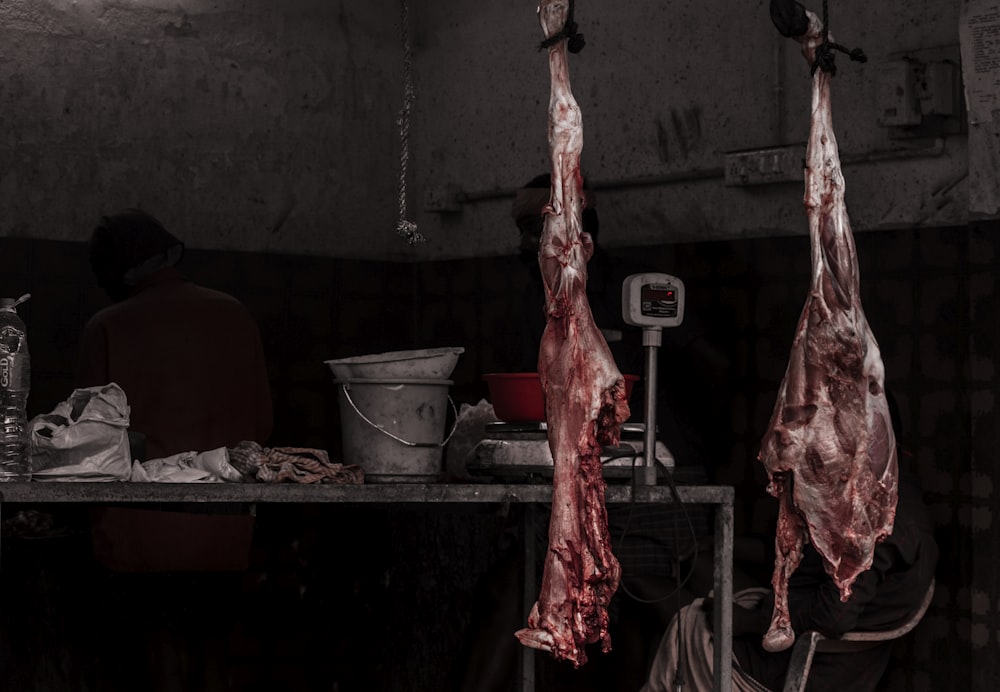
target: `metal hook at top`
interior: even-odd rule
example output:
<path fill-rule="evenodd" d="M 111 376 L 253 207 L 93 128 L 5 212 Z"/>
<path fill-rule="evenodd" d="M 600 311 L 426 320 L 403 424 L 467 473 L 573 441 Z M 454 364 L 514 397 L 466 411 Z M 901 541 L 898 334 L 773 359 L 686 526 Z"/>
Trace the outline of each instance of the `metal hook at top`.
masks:
<path fill-rule="evenodd" d="M 804 35 L 809 29 L 809 20 L 804 6 L 794 0 L 770 0 L 770 14 L 773 24 L 783 36 L 791 38 Z"/>

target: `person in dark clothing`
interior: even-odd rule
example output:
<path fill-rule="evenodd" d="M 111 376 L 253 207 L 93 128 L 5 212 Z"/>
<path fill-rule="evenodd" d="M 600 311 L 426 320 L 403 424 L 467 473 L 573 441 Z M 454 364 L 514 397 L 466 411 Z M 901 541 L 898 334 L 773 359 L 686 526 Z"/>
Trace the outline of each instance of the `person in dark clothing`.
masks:
<path fill-rule="evenodd" d="M 77 388 L 117 383 L 125 392 L 130 409 L 130 438 L 142 440 L 140 461 L 162 458 L 185 452 L 206 452 L 248 441 L 264 444 L 272 432 L 273 408 L 260 330 L 249 310 L 235 297 L 193 282 L 177 270 L 185 245 L 145 210 L 127 209 L 101 218 L 90 238 L 90 263 L 95 279 L 113 302 L 90 318 L 82 336 L 76 378 Z M 106 592 L 122 655 L 107 663 L 104 688 L 157 690 L 209 688 L 230 676 L 228 650 L 241 594 L 242 572 L 248 565 L 255 518 L 248 509 L 238 506 L 203 503 L 160 509 L 143 505 L 90 507 L 90 527 L 95 559 L 107 571 L 99 584 Z M 141 608 L 130 607 L 129 601 L 143 604 Z"/>
<path fill-rule="evenodd" d="M 852 588 L 852 595 L 846 603 L 840 601 L 838 589 L 823 568 L 822 558 L 810 544 L 804 548 L 802 562 L 789 581 L 789 607 L 793 630 L 798 633 L 814 630 L 835 639 L 847 632 L 891 630 L 908 620 L 924 597 L 933 579 L 938 553 L 933 537 L 933 528 L 919 490 L 910 479 L 901 479 L 894 532 L 876 547 L 872 567 L 859 575 Z M 734 651 L 739 667 L 751 677 L 773 690 L 782 689 L 791 657 L 791 649 L 777 653 L 765 652 L 760 645 L 762 635 L 767 631 L 773 606 L 772 593 L 755 608 L 745 609 L 734 605 Z M 808 689 L 812 692 L 851 690 L 874 690 L 889 663 L 893 642 L 885 641 L 873 647 L 847 655 L 818 652 L 813 659 Z"/>
<path fill-rule="evenodd" d="M 939 552 L 933 534 L 933 525 L 916 482 L 901 472 L 893 533 L 875 547 L 872 567 L 856 577 L 849 600 L 841 602 L 839 590 L 824 568 L 821 556 L 810 544 L 804 545 L 802 561 L 788 581 L 788 600 L 792 626 L 797 635 L 813 630 L 833 639 L 851 631 L 885 631 L 897 628 L 916 613 L 932 582 Z M 768 630 L 774 603 L 774 591 L 755 589 L 762 594 L 755 598 L 749 592 L 734 594 L 733 617 L 734 690 L 782 690 L 791 659 L 792 649 L 774 653 L 765 651 L 761 644 L 763 634 Z M 711 600 L 705 598 L 682 610 L 665 634 L 642 692 L 666 692 L 673 689 L 677 671 L 678 632 L 684 639 L 685 663 L 681 668 L 692 691 L 711 680 Z M 807 689 L 811 692 L 864 692 L 874 690 L 889 663 L 893 641 L 885 641 L 865 650 L 847 654 L 818 652 L 814 655 Z M 899 440 L 900 422 L 890 394 L 890 410 Z"/>
<path fill-rule="evenodd" d="M 23 585 L 24 603 L 0 613 L 0 688 L 7 690 L 152 691 L 227 689 L 234 659 L 235 623 L 242 623 L 243 566 L 248 560 L 255 519 L 246 508 L 196 502 L 194 506 L 114 505 L 61 505 L 41 514 L 44 520 L 20 542 L 3 540 L 28 559 L 14 559 L 10 578 Z M 116 383 L 125 391 L 130 410 L 130 438 L 131 463 L 189 451 L 203 452 L 249 440 L 265 442 L 272 430 L 272 405 L 260 331 L 248 308 L 231 296 L 193 283 L 177 270 L 185 246 L 156 219 L 142 210 L 128 209 L 101 218 L 92 232 L 89 245 L 91 270 L 112 303 L 90 318 L 82 336 L 74 386 L 80 388 Z"/>
<path fill-rule="evenodd" d="M 230 295 L 193 283 L 175 268 L 183 255 L 184 243 L 166 231 L 156 219 L 141 210 L 127 210 L 104 217 L 92 234 L 90 261 L 97 282 L 114 302 L 90 318 L 82 336 L 75 386 L 101 386 L 113 381 L 125 391 L 131 411 L 129 428 L 144 435 L 147 460 L 189 451 L 205 451 L 249 440 L 264 443 L 272 432 L 272 403 L 261 337 L 255 319 L 241 302 Z"/>

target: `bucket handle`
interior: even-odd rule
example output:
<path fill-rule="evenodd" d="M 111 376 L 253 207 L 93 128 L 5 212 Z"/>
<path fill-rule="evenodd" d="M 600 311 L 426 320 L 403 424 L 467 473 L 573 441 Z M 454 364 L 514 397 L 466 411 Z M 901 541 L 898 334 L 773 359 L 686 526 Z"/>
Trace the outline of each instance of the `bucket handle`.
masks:
<path fill-rule="evenodd" d="M 387 436 L 409 447 L 423 448 L 438 447 L 444 447 L 449 441 L 457 429 L 458 421 L 458 413 L 455 405 L 450 395 L 448 395 L 448 400 L 454 415 L 454 421 L 451 429 L 445 438 L 441 443 L 416 443 L 405 440 L 386 430 L 381 426 L 373 422 L 361 412 L 353 400 L 350 394 L 350 383 L 346 382 L 341 384 L 343 391 L 348 402 L 359 417 L 372 427 Z"/>

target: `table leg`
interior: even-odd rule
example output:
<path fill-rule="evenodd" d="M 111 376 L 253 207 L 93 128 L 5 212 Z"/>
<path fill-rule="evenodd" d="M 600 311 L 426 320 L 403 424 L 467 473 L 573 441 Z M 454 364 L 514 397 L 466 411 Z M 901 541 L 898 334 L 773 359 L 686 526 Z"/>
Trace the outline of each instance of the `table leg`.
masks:
<path fill-rule="evenodd" d="M 734 513 L 732 501 L 717 505 L 715 513 L 714 569 L 714 580 L 715 600 L 713 630 L 721 635 L 715 640 L 713 665 L 714 677 L 714 687 L 717 692 L 732 690 L 732 626 L 733 586 L 732 572 L 733 564 L 733 525 Z"/>
<path fill-rule="evenodd" d="M 536 564 L 535 521 L 537 509 L 535 504 L 529 502 L 524 504 L 522 509 L 524 554 L 522 600 L 523 626 L 527 626 L 527 619 L 536 597 Z M 534 692 L 536 687 L 535 658 L 535 648 L 521 645 L 519 688 L 520 692 Z"/>

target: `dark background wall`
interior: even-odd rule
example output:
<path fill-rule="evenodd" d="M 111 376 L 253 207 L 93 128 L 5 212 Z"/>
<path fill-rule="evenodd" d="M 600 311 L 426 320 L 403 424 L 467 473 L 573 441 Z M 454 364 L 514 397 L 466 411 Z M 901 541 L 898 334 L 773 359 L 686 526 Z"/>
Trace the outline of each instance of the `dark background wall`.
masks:
<path fill-rule="evenodd" d="M 15 0 L 0 3 L 0 100 L 6 120 L 0 139 L 0 295 L 34 294 L 21 311 L 29 325 L 34 371 L 31 413 L 46 412 L 70 393 L 77 338 L 87 317 L 105 303 L 88 276 L 83 238 L 99 214 L 127 205 L 148 208 L 190 244 L 185 270 L 199 282 L 231 292 L 247 303 L 262 325 L 276 407 L 273 444 L 341 448 L 335 390 L 323 359 L 398 348 L 460 344 L 467 349 L 454 375 L 454 398 L 472 404 L 487 395 L 480 375 L 517 363 L 520 271 L 508 218 L 510 190 L 549 165 L 544 131 L 548 83 L 534 3 L 264 1 Z M 942 549 L 938 595 L 926 620 L 902 648 L 891 677 L 892 689 L 991 689 L 997 676 L 998 546 L 992 481 L 997 469 L 997 227 L 969 224 L 977 213 L 995 215 L 996 136 L 987 116 L 969 131 L 960 77 L 973 74 L 963 14 L 985 2 L 844 0 L 830 8 L 835 36 L 869 55 L 864 67 L 842 60 L 832 97 L 862 266 L 864 300 L 903 411 L 912 459 L 934 513 Z M 726 153 L 761 148 L 788 153 L 804 140 L 808 126 L 809 71 L 795 44 L 777 36 L 763 1 L 738 4 L 646 1 L 577 5 L 588 48 L 571 61 L 573 85 L 586 122 L 584 167 L 599 196 L 607 247 L 686 280 L 693 312 L 731 363 L 721 387 L 671 379 L 709 446 L 710 475 L 739 489 L 738 532 L 767 539 L 774 510 L 754 456 L 781 374 L 806 286 L 807 253 L 798 185 L 725 185 Z M 258 518 L 255 563 L 241 588 L 253 627 L 237 648 L 246 676 L 264 689 L 303 687 L 305 673 L 327 688 L 404 689 L 407 670 L 416 689 L 442 689 L 467 624 L 477 578 L 492 566 L 504 517 L 463 513 L 264 508 Z M 50 675 L 51 689 L 96 689 L 85 643 L 108 657 L 101 635 L 140 625 L 110 622 L 98 606 L 72 628 L 28 635 L 19 668 Z M 921 117 L 919 126 L 891 127 L 881 120 L 903 85 L 880 77 L 900 60 L 952 68 L 955 88 L 944 96 L 953 114 Z M 44 624 L 77 600 L 96 601 L 79 575 L 87 550 L 28 550 L 34 562 L 12 559 L 5 541 L 4 580 L 22 563 L 38 567 L 22 577 L 61 597 L 39 610 L 23 599 L 23 619 Z M 408 8 L 414 89 L 407 210 L 429 241 L 411 248 L 395 234 L 402 145 L 397 119 L 404 96 L 403 8 Z"/>
<path fill-rule="evenodd" d="M 924 622 L 897 650 L 887 690 L 981 690 L 994 669 L 985 647 L 996 638 L 995 509 L 992 481 L 997 465 L 996 280 L 1000 265 L 996 224 L 965 227 L 863 233 L 857 236 L 864 305 L 886 362 L 887 380 L 900 402 L 905 432 L 903 466 L 920 478 L 934 519 L 941 552 L 936 597 Z M 455 372 L 452 394 L 458 403 L 475 403 L 486 396 L 482 373 L 513 369 L 517 354 L 516 327 L 523 268 L 514 257 L 403 264 L 192 250 L 181 266 L 194 279 L 244 299 L 261 324 L 277 410 L 272 444 L 321 447 L 340 457 L 338 412 L 333 382 L 323 359 L 403 348 L 462 345 L 466 349 Z M 357 657 L 330 655 L 324 673 L 347 682 L 362 674 L 373 689 L 445 689 L 476 599 L 475 582 L 492 566 L 505 519 L 493 509 L 475 512 L 314 510 L 261 508 L 258 518 L 259 574 L 271 574 L 271 590 L 256 591 L 288 629 L 310 634 L 341 652 L 365 650 L 375 663 L 359 673 Z M 737 535 L 772 541 L 775 503 L 765 492 L 766 477 L 755 456 L 782 374 L 808 280 L 808 242 L 804 237 L 665 245 L 614 252 L 684 278 L 690 315 L 703 323 L 706 337 L 731 363 L 722 387 L 707 392 L 688 381 L 680 397 L 717 412 L 699 424 L 711 450 L 707 472 L 713 481 L 737 487 Z M 84 246 L 72 243 L 0 239 L 0 294 L 34 296 L 23 308 L 33 356 L 32 414 L 46 411 L 69 394 L 76 342 L 85 319 L 104 302 L 88 276 Z M 319 605 L 275 608 L 280 582 L 293 594 L 300 583 L 329 597 Z M 297 657 L 303 650 L 272 659 L 267 669 L 291 662 L 308 671 L 319 665 Z M 351 599 L 333 595 L 346 568 L 358 590 Z M 346 648 L 333 646 L 344 627 L 358 629 Z M 379 686 L 409 674 L 416 687 Z M 311 548 L 288 552 L 294 542 Z"/>
<path fill-rule="evenodd" d="M 506 255 L 517 245 L 505 226 L 507 192 L 548 167 L 546 128 L 549 76 L 534 2 L 469 3 L 465 0 L 336 2 L 328 0 L 145 0 L 139 3 L 116 0 L 8 0 L 0 5 L 0 105 L 3 109 L 0 235 L 73 241 L 98 214 L 126 206 L 146 207 L 171 228 L 191 227 L 191 247 L 404 261 Z M 733 4 L 636 0 L 628 3 L 578 2 L 575 15 L 588 46 L 571 60 L 572 86 L 585 118 L 584 168 L 601 193 L 603 215 L 617 230 L 608 247 L 802 233 L 801 195 L 784 185 L 729 186 L 723 178 L 725 153 L 775 147 L 795 162 L 809 127 L 810 76 L 797 44 L 776 33 L 763 0 Z M 988 181 L 996 160 L 970 164 L 967 118 L 961 106 L 960 15 L 964 5 L 953 0 L 841 0 L 828 14 L 837 41 L 866 50 L 864 66 L 843 59 L 832 89 L 837 134 L 846 166 L 853 226 L 868 230 L 965 224 L 975 211 L 996 214 L 996 206 L 977 206 L 974 181 Z M 917 84 L 883 76 L 903 59 L 951 68 L 954 88 L 918 93 L 947 103 L 953 114 L 916 120 L 921 126 L 890 127 L 882 123 L 886 107 L 916 108 Z M 404 102 L 403 8 L 408 17 L 414 99 L 410 118 L 407 211 L 428 240 L 412 248 L 396 236 L 402 145 L 397 119 Z M 996 157 L 988 112 L 973 129 L 973 141 Z"/>

